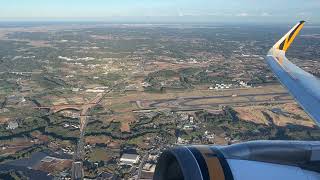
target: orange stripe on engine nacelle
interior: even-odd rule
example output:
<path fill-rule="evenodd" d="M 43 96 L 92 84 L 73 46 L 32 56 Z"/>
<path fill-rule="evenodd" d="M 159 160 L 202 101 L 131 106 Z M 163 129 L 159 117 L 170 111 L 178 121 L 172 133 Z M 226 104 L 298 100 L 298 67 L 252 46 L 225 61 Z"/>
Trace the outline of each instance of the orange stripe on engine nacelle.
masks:
<path fill-rule="evenodd" d="M 203 146 L 196 146 L 196 147 L 202 155 L 205 160 L 205 161 L 207 165 L 210 178 L 210 180 L 225 180 L 225 178 L 224 171 L 218 158 L 216 155 L 216 153 L 212 151 L 209 147 Z"/>

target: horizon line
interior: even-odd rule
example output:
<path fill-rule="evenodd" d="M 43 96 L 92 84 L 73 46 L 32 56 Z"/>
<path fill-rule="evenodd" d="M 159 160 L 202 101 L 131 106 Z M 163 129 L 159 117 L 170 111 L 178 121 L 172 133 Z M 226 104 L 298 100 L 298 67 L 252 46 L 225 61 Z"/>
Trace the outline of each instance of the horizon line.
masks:
<path fill-rule="evenodd" d="M 147 19 L 149 20 L 143 19 L 131 19 L 127 20 L 123 19 L 111 19 L 83 18 L 27 18 L 19 19 L 21 18 L 8 19 L 4 19 L 0 18 L 0 23 L 105 23 L 116 24 L 114 23 L 123 24 L 261 24 L 270 25 L 275 24 L 292 25 L 292 23 L 296 23 L 298 21 L 242 21 L 234 21 L 230 20 L 224 21 L 217 21 L 211 20 L 213 21 L 204 20 L 200 21 L 194 20 L 157 20 Z M 320 25 L 320 22 L 312 22 L 308 21 L 308 25 Z"/>

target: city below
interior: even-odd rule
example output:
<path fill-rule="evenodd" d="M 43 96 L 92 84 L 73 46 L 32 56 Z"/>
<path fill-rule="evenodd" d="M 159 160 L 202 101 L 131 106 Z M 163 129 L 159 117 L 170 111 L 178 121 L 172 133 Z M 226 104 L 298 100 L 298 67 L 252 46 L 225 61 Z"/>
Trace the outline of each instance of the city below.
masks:
<path fill-rule="evenodd" d="M 320 140 L 320 130 L 316 125 L 281 85 L 267 66 L 264 58 L 270 48 L 290 27 L 283 25 L 253 25 L 173 24 L 117 24 L 68 22 L 64 23 L 46 23 L 0 24 L 0 179 L 30 179 L 34 180 L 55 179 L 152 179 L 158 158 L 163 151 L 171 147 L 188 144 L 202 144 L 225 145 L 254 140 Z M 301 35 L 287 55 L 298 66 L 320 78 L 320 26 L 306 26 Z"/>

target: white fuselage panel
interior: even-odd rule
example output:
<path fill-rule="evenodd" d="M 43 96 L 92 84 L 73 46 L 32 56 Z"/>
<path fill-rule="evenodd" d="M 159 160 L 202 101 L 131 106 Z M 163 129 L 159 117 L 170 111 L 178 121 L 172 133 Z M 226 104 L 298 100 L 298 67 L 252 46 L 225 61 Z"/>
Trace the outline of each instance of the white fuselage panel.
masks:
<path fill-rule="evenodd" d="M 320 174 L 315 172 L 304 170 L 298 167 L 282 165 L 255 161 L 241 160 L 231 159 L 227 159 L 227 161 L 233 174 L 234 180 L 320 180 Z"/>

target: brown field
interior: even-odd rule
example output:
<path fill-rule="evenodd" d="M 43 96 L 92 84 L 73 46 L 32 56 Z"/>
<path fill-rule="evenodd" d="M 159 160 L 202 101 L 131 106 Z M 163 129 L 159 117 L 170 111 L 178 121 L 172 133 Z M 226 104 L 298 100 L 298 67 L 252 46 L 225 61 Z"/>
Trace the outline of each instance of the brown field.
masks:
<path fill-rule="evenodd" d="M 84 99 L 80 96 L 77 96 L 73 97 L 67 98 L 67 101 L 71 102 L 69 103 L 72 104 L 81 104 L 85 103 Z"/>
<path fill-rule="evenodd" d="M 49 43 L 51 42 L 45 41 L 33 41 L 27 40 L 29 45 L 36 47 L 51 47 L 51 45 Z"/>
<path fill-rule="evenodd" d="M 121 128 L 125 128 L 124 129 L 120 129 L 125 131 L 128 130 L 130 131 L 130 128 L 128 129 L 126 124 L 129 124 L 135 121 L 136 120 L 133 112 L 132 111 L 128 111 L 128 112 L 117 113 L 113 115 L 112 115 L 106 119 L 106 122 L 120 122 L 125 124 L 121 124 Z"/>
<path fill-rule="evenodd" d="M 104 136 L 86 136 L 85 139 L 85 143 L 88 144 L 106 144 L 110 143 L 111 140 L 110 137 Z"/>
<path fill-rule="evenodd" d="M 63 105 L 63 104 L 67 105 L 68 103 L 66 98 L 59 98 L 57 99 L 53 99 L 52 102 L 53 105 Z"/>
<path fill-rule="evenodd" d="M 269 124 L 267 120 L 265 118 L 261 111 L 265 109 L 262 107 L 264 109 L 259 109 L 256 107 L 238 107 L 234 109 L 238 112 L 238 117 L 243 120 L 248 121 L 250 121 L 259 124 L 264 124 L 268 125 Z"/>
<path fill-rule="evenodd" d="M 315 123 L 308 117 L 304 111 L 299 108 L 296 104 L 290 103 L 288 104 L 276 105 L 267 107 L 265 106 L 256 106 L 240 107 L 236 107 L 235 109 L 239 114 L 238 113 L 239 118 L 246 121 L 250 121 L 259 124 L 264 124 L 268 125 L 269 123 L 267 119 L 263 114 L 262 112 L 266 113 L 273 119 L 273 123 L 278 126 L 285 126 L 289 124 L 302 125 L 300 126 L 314 127 Z M 291 113 L 295 115 L 299 115 L 301 118 L 297 119 L 280 114 L 279 114 L 272 112 L 273 107 L 274 108 L 278 108 L 285 112 Z"/>
<path fill-rule="evenodd" d="M 120 127 L 121 132 L 130 132 L 130 127 L 128 122 L 121 122 L 121 129 Z"/>
<path fill-rule="evenodd" d="M 6 155 L 13 154 L 23 149 L 31 146 L 35 144 L 35 143 L 30 141 L 30 139 L 24 138 L 15 138 L 11 140 L 1 140 L 0 143 L 0 147 L 5 147 L 0 149 L 0 155 Z"/>
<path fill-rule="evenodd" d="M 10 118 L 6 117 L 0 117 L 0 124 L 4 124 L 8 122 L 9 120 L 10 122 Z"/>
<path fill-rule="evenodd" d="M 35 170 L 39 170 L 50 173 L 58 172 L 62 172 L 63 170 L 71 168 L 72 164 L 72 160 L 68 160 L 58 159 L 57 160 L 53 160 L 53 162 L 41 162 L 34 167 Z"/>
<path fill-rule="evenodd" d="M 47 135 L 40 134 L 42 133 L 38 131 L 35 131 L 31 133 L 31 136 L 38 139 L 43 142 L 48 142 L 49 139 Z"/>

